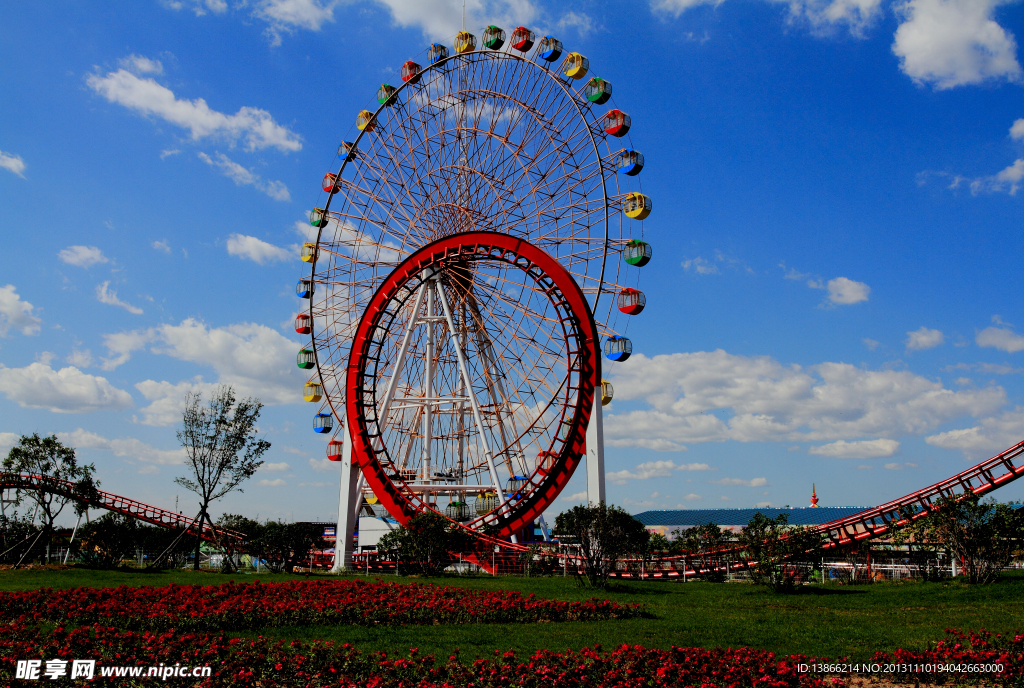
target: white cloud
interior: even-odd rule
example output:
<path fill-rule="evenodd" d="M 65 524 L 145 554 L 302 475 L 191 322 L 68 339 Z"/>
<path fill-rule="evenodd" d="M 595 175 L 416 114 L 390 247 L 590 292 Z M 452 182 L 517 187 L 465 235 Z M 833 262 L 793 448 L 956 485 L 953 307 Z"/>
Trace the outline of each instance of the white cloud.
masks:
<path fill-rule="evenodd" d="M 923 326 L 917 330 L 907 333 L 906 347 L 908 351 L 927 350 L 938 346 L 944 343 L 944 336 L 942 332 L 936 329 L 929 329 Z"/>
<path fill-rule="evenodd" d="M 216 383 L 232 384 L 239 396 L 254 396 L 269 404 L 293 403 L 300 399 L 301 382 L 293 363 L 297 345 L 272 328 L 248 322 L 214 329 L 193 319 L 188 319 L 177 325 L 164 324 L 159 327 L 104 336 L 104 343 L 111 355 L 104 363 L 105 369 L 112 369 L 126 362 L 134 352 L 149 346 L 152 353 L 211 367 L 217 374 Z M 142 409 L 144 424 L 159 425 L 173 424 L 179 420 L 186 392 L 196 391 L 208 394 L 214 385 L 198 377 L 177 383 L 149 380 L 138 383 L 136 387 L 151 404 Z"/>
<path fill-rule="evenodd" d="M 875 351 L 880 344 L 878 341 L 868 338 L 863 338 L 862 343 L 871 351 Z"/>
<path fill-rule="evenodd" d="M 0 151 L 0 168 L 6 169 L 20 177 L 24 178 L 23 172 L 26 166 L 22 158 L 18 155 Z"/>
<path fill-rule="evenodd" d="M 734 478 L 725 478 L 711 482 L 714 484 L 730 486 L 737 486 L 760 487 L 769 485 L 765 477 L 747 480 Z"/>
<path fill-rule="evenodd" d="M 845 277 L 838 277 L 828 281 L 827 288 L 829 293 L 828 298 L 831 303 L 839 305 L 846 305 L 855 304 L 860 302 L 867 301 L 870 291 L 870 287 L 864 283 L 851 280 Z"/>
<path fill-rule="evenodd" d="M 587 502 L 588 498 L 588 493 L 585 491 L 566 496 L 561 496 L 560 499 L 565 501 L 574 502 Z"/>
<path fill-rule="evenodd" d="M 6 458 L 7 455 L 10 449 L 19 443 L 20 439 L 20 435 L 10 432 L 0 432 L 0 458 Z"/>
<path fill-rule="evenodd" d="M 182 150 L 178 149 L 166 149 L 161 151 L 160 155 L 160 159 L 164 160 L 168 157 L 180 154 Z"/>
<path fill-rule="evenodd" d="M 291 33 L 296 29 L 304 29 L 318 32 L 325 23 L 334 21 L 333 12 L 341 0 L 263 0 L 255 6 L 253 15 L 269 23 L 266 33 L 273 45 L 281 45 L 281 33 Z"/>
<path fill-rule="evenodd" d="M 134 438 L 128 438 L 108 439 L 80 428 L 70 433 L 59 433 L 60 439 L 64 442 L 76 448 L 85 448 L 112 452 L 115 456 L 128 458 L 141 462 L 152 464 L 174 466 L 181 465 L 186 460 L 186 454 L 183 448 L 172 450 L 161 450 Z"/>
<path fill-rule="evenodd" d="M 942 424 L 969 416 L 984 417 L 1005 406 L 1006 392 L 1000 387 L 948 390 L 941 383 L 904 371 L 865 369 L 842 363 L 824 363 L 812 366 L 783 365 L 771 358 L 738 356 L 719 351 L 654 356 L 634 355 L 628 362 L 617 365 L 613 379 L 617 401 L 643 400 L 649 408 L 605 416 L 605 436 L 617 446 L 638 446 L 637 437 L 646 441 L 660 439 L 677 444 L 720 441 L 832 441 L 862 437 L 894 438 L 904 434 L 917 435 L 935 431 Z"/>
<path fill-rule="evenodd" d="M 291 470 L 290 465 L 286 462 L 281 462 L 275 463 L 265 462 L 258 470 L 266 472 L 285 472 Z"/>
<path fill-rule="evenodd" d="M 109 262 L 109 259 L 103 255 L 101 250 L 93 246 L 74 245 L 62 250 L 57 255 L 64 263 L 86 268 L 96 264 Z"/>
<path fill-rule="evenodd" d="M 1000 5 L 1007 4 L 1006 0 L 909 0 L 895 8 L 902 21 L 896 32 L 892 50 L 899 57 L 902 71 L 920 84 L 932 85 L 935 89 L 946 89 L 1003 78 L 1012 81 L 1020 81 L 1021 67 L 1016 58 L 1015 38 L 993 19 L 994 11 Z"/>
<path fill-rule="evenodd" d="M 77 349 L 73 349 L 71 354 L 67 357 L 66 362 L 73 366 L 80 368 L 92 366 L 94 362 L 93 356 L 89 350 L 81 351 Z"/>
<path fill-rule="evenodd" d="M 699 256 L 695 258 L 686 260 L 681 263 L 684 269 L 688 271 L 692 270 L 699 274 L 718 274 L 719 270 L 718 266 Z"/>
<path fill-rule="evenodd" d="M 225 0 L 163 0 L 162 4 L 170 9 L 179 10 L 183 9 L 187 4 L 197 16 L 204 16 L 209 10 L 217 14 L 222 14 L 227 11 L 228 6 Z M 241 5 L 246 4 L 242 1 Z"/>
<path fill-rule="evenodd" d="M 272 480 L 264 479 L 260 480 L 258 484 L 261 486 L 270 487 L 278 487 L 285 486 L 286 484 L 285 480 L 279 478 Z"/>
<path fill-rule="evenodd" d="M 254 150 L 275 147 L 282 151 L 299 151 L 302 147 L 299 136 L 275 121 L 268 111 L 248 106 L 240 108 L 236 114 L 228 115 L 211 109 L 204 99 L 179 100 L 172 91 L 150 78 L 142 78 L 123 68 L 103 76 L 94 73 L 87 78 L 87 85 L 110 102 L 116 103 L 145 115 L 152 115 L 189 131 L 194 141 L 209 137 L 218 137 L 234 143 L 243 138 L 248 150 Z"/>
<path fill-rule="evenodd" d="M 926 437 L 925 441 L 930 445 L 946 449 L 960 450 L 968 460 L 977 461 L 990 457 L 1007 448 L 1012 446 L 1021 440 L 1021 429 L 1024 425 L 1024 407 L 1019 406 L 1012 410 L 1005 411 L 1000 415 L 983 419 L 979 424 L 969 428 L 953 430 Z"/>
<path fill-rule="evenodd" d="M 623 470 L 606 474 L 606 479 L 623 486 L 629 480 L 644 480 L 659 477 L 670 477 L 674 471 L 701 471 L 712 470 L 707 464 L 695 463 L 676 465 L 672 460 L 665 460 L 640 463 L 633 471 Z"/>
<path fill-rule="evenodd" d="M 280 181 L 265 181 L 257 174 L 230 159 L 222 153 L 216 153 L 217 159 L 212 159 L 203 152 L 199 152 L 198 157 L 212 167 L 218 168 L 222 174 L 232 180 L 237 186 L 248 185 L 253 186 L 260 191 L 275 200 L 287 202 L 291 200 L 290 193 L 286 186 Z"/>
<path fill-rule="evenodd" d="M 888 463 L 884 465 L 884 468 L 890 470 L 901 470 L 905 468 L 918 468 L 917 464 L 908 462 L 903 464 L 897 463 Z"/>
<path fill-rule="evenodd" d="M 1012 196 L 1016 195 L 1024 175 L 1024 159 L 1018 158 L 1015 162 L 994 175 L 983 176 L 974 178 L 958 175 L 953 176 L 948 188 L 957 189 L 963 184 L 967 184 L 973 197 L 983 193 L 998 193 L 1005 192 Z M 948 176 L 941 173 L 934 173 L 938 176 Z"/>
<path fill-rule="evenodd" d="M 227 242 L 227 250 L 230 255 L 246 258 L 262 265 L 269 261 L 281 261 L 290 259 L 295 257 L 293 253 L 252 236 L 248 236 L 235 233 L 230 235 Z"/>
<path fill-rule="evenodd" d="M 899 448 L 900 442 L 889 439 L 850 441 L 840 440 L 829 444 L 813 447 L 808 450 L 810 454 L 845 459 L 864 459 L 888 457 L 893 455 Z"/>
<path fill-rule="evenodd" d="M 977 346 L 995 348 L 1010 353 L 1015 353 L 1024 349 L 1024 336 L 1017 334 L 1008 328 L 996 327 L 990 326 L 977 333 L 975 339 Z"/>
<path fill-rule="evenodd" d="M 161 62 L 157 60 L 152 60 L 143 56 L 133 54 L 119 60 L 119 65 L 123 68 L 135 74 L 163 74 L 163 66 Z"/>
<path fill-rule="evenodd" d="M 162 251 L 168 254 L 172 251 L 166 239 L 158 241 L 154 240 L 151 244 L 152 248 Z"/>
<path fill-rule="evenodd" d="M 32 314 L 34 307 L 31 303 L 21 300 L 14 285 L 9 284 L 0 288 L 0 337 L 6 337 L 9 331 L 13 328 L 25 335 L 34 335 L 39 334 L 41 319 Z"/>
<path fill-rule="evenodd" d="M 661 452 L 680 451 L 687 451 L 687 446 L 661 438 L 654 438 L 636 437 L 638 438 L 620 439 L 606 439 L 606 445 L 618 447 L 637 447 Z"/>
<path fill-rule="evenodd" d="M 130 408 L 133 404 L 131 396 L 123 390 L 117 389 L 104 378 L 87 374 L 74 367 L 67 367 L 55 372 L 47 363 L 35 362 L 23 368 L 8 368 L 0 364 L 0 390 L 11 400 L 26 408 L 42 408 L 57 413 L 82 413 L 100 410 L 119 410 Z"/>
<path fill-rule="evenodd" d="M 326 458 L 320 459 L 309 458 L 308 462 L 310 466 L 314 471 L 321 472 L 338 472 L 338 462 L 332 462 Z"/>
<path fill-rule="evenodd" d="M 1024 141 L 1024 118 L 1015 120 L 1010 129 L 1010 135 L 1012 139 Z"/>
<path fill-rule="evenodd" d="M 821 32 L 839 25 L 846 25 L 852 34 L 861 35 L 864 29 L 880 14 L 881 0 L 767 0 L 774 4 L 782 4 L 788 6 L 790 22 L 806 23 L 814 32 Z M 657 13 L 671 14 L 678 18 L 683 12 L 696 7 L 706 5 L 717 7 L 725 0 L 651 0 L 651 9 Z"/>
<path fill-rule="evenodd" d="M 96 298 L 102 303 L 123 308 L 133 314 L 139 315 L 143 314 L 143 310 L 119 299 L 116 292 L 109 289 L 110 280 L 108 280 L 96 286 Z"/>

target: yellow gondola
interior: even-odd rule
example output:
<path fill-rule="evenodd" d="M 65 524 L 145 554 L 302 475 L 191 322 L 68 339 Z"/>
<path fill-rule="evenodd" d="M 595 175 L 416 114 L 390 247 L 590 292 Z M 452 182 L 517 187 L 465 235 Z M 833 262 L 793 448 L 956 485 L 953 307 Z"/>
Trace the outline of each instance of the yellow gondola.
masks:
<path fill-rule="evenodd" d="M 357 128 L 360 130 L 369 132 L 375 129 L 374 113 L 367 110 L 361 110 L 357 116 Z"/>
<path fill-rule="evenodd" d="M 587 58 L 580 53 L 572 52 L 567 55 L 561 66 L 561 71 L 568 77 L 578 80 L 583 78 L 587 73 L 589 69 L 589 62 Z"/>
<path fill-rule="evenodd" d="M 614 388 L 610 382 L 602 379 L 601 384 L 601 402 L 602 406 L 608 405 L 614 399 Z"/>
<path fill-rule="evenodd" d="M 456 52 L 460 54 L 474 51 L 476 47 L 476 37 L 471 33 L 464 31 L 460 31 L 456 36 L 455 44 Z"/>
<path fill-rule="evenodd" d="M 309 263 L 314 261 L 317 256 L 317 252 L 316 245 L 306 241 L 302 246 L 300 256 L 302 261 Z"/>
<path fill-rule="evenodd" d="M 303 392 L 303 397 L 306 402 L 318 402 L 322 399 L 323 393 L 323 386 L 316 382 L 308 382 L 304 385 Z"/>
<path fill-rule="evenodd" d="M 649 216 L 653 207 L 651 199 L 642 193 L 630 192 L 626 197 L 623 207 L 625 214 L 632 219 L 643 220 Z"/>

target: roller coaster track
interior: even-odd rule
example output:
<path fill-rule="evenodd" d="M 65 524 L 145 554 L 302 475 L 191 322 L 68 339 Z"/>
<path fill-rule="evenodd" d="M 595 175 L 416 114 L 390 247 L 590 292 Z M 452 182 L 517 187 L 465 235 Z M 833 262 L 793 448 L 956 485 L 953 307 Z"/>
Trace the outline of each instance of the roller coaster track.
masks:
<path fill-rule="evenodd" d="M 85 498 L 74 483 L 45 476 L 11 473 L 0 473 L 0 491 L 15 490 L 56 494 L 84 504 L 90 507 L 103 509 L 134 518 L 147 523 L 171 529 L 183 529 L 196 530 L 192 518 L 134 500 L 98 490 Z M 222 528 L 211 528 L 209 524 L 203 524 L 199 536 L 206 541 L 215 542 L 231 539 L 238 540 L 243 538 L 242 533 Z"/>

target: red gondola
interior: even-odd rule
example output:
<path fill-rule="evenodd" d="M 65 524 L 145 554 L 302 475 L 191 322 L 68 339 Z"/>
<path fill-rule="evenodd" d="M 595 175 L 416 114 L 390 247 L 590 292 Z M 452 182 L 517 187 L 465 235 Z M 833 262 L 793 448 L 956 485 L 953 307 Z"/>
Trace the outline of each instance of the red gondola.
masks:
<path fill-rule="evenodd" d="M 602 119 L 602 125 L 605 132 L 610 135 L 618 137 L 624 136 L 630 130 L 631 121 L 629 115 L 617 109 L 614 109 L 607 112 Z"/>
<path fill-rule="evenodd" d="M 524 52 L 529 51 L 534 45 L 536 38 L 535 33 L 525 27 L 521 26 L 513 31 L 511 38 L 511 47 L 519 51 Z"/>
<path fill-rule="evenodd" d="M 311 334 L 311 320 L 309 315 L 300 313 L 296 317 L 294 323 L 295 331 L 299 334 Z"/>
<path fill-rule="evenodd" d="M 327 460 L 336 462 L 342 460 L 343 443 L 338 440 L 331 440 L 327 446 Z"/>
<path fill-rule="evenodd" d="M 636 315 L 640 313 L 644 310 L 646 304 L 646 300 L 644 295 L 641 291 L 630 288 L 625 288 L 618 294 L 618 307 L 621 312 L 630 315 Z"/>
<path fill-rule="evenodd" d="M 421 70 L 420 65 L 411 60 L 404 63 L 401 72 L 401 79 L 405 82 L 417 83 L 420 78 Z"/>

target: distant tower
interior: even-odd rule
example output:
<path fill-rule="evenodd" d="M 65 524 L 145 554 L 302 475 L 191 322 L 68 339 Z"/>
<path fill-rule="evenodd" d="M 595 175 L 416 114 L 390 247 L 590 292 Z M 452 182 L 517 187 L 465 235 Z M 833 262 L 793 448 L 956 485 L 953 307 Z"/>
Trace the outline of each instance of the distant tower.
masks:
<path fill-rule="evenodd" d="M 812 483 L 812 495 L 810 501 L 810 507 L 818 507 L 818 499 L 815 488 L 814 483 Z"/>

